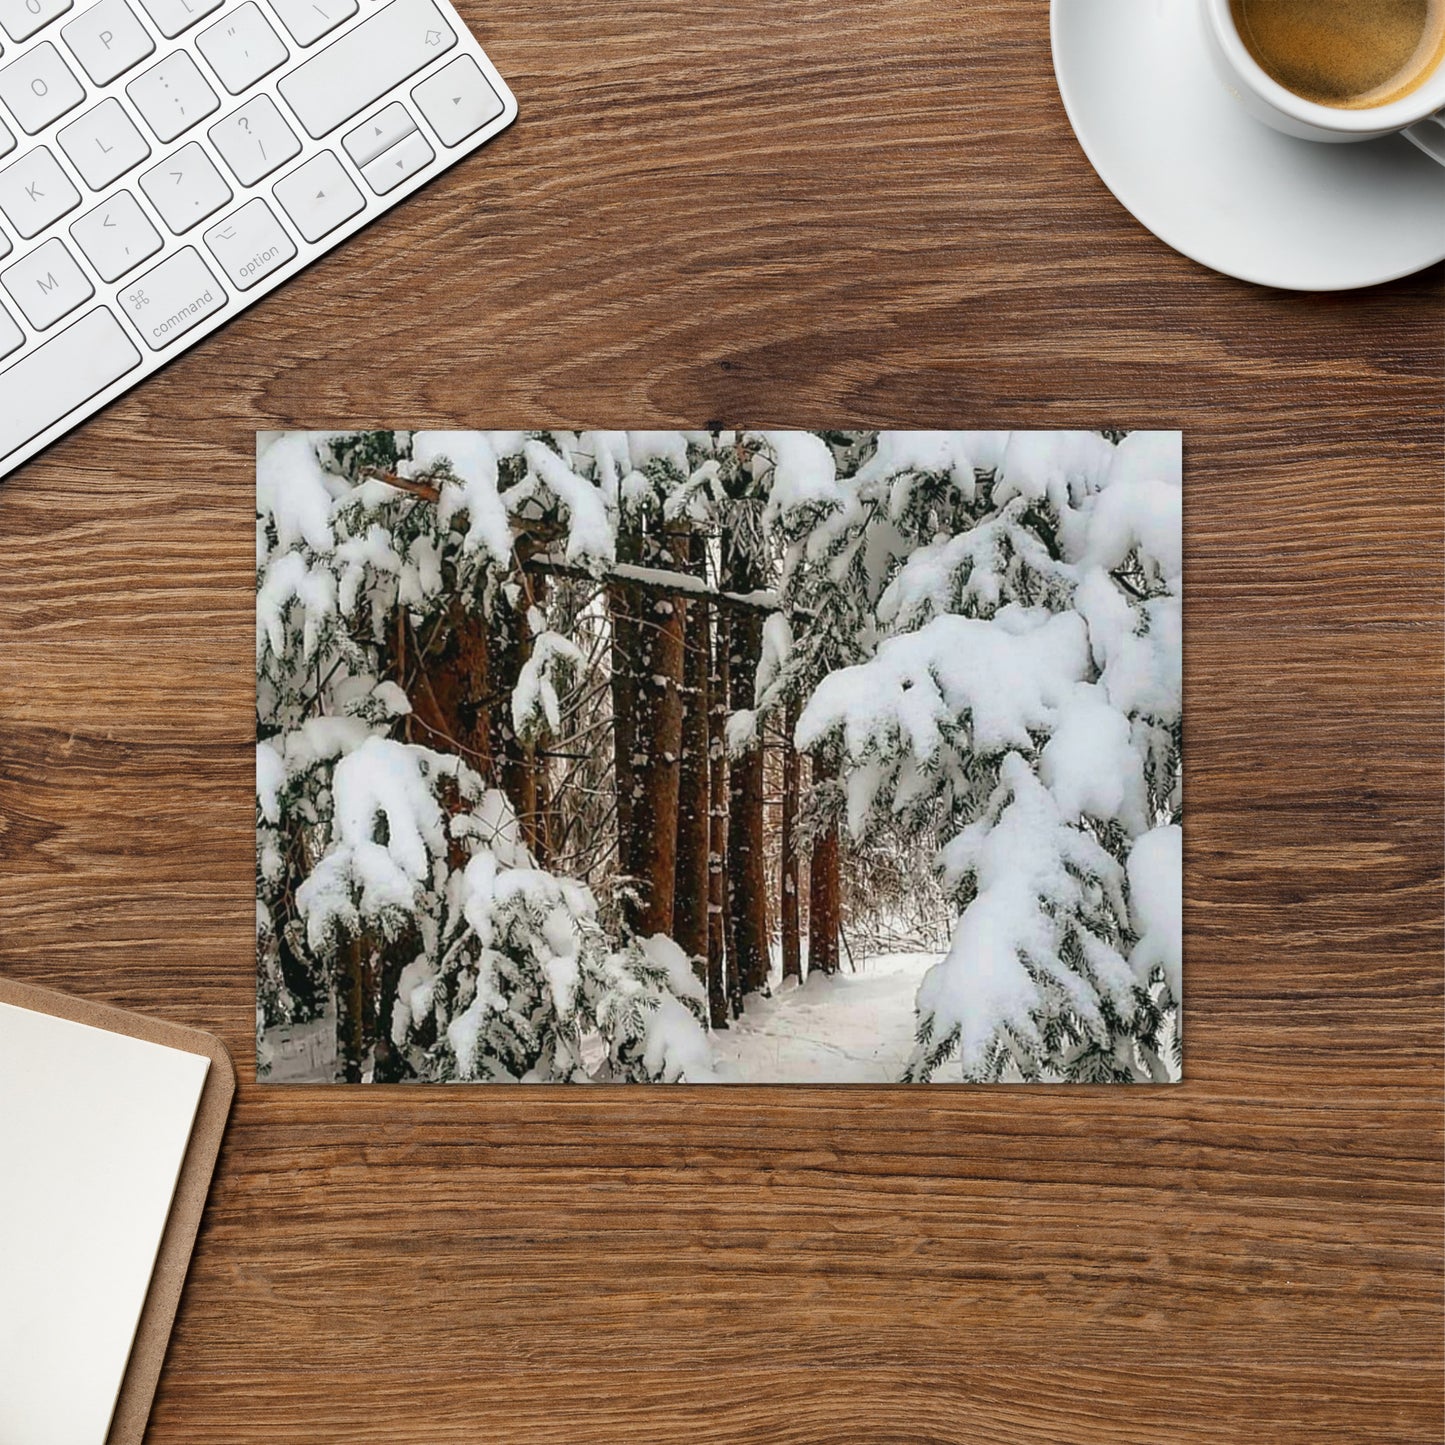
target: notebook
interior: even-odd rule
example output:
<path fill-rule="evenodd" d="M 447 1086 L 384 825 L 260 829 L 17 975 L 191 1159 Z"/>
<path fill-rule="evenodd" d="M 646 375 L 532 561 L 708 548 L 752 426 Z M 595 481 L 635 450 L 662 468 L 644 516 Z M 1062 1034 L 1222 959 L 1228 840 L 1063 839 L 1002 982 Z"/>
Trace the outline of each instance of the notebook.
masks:
<path fill-rule="evenodd" d="M 234 1083 L 223 1047 L 209 1035 L 0 980 L 0 1386 L 0 1440 L 7 1445 L 100 1445 L 141 1438 Z"/>

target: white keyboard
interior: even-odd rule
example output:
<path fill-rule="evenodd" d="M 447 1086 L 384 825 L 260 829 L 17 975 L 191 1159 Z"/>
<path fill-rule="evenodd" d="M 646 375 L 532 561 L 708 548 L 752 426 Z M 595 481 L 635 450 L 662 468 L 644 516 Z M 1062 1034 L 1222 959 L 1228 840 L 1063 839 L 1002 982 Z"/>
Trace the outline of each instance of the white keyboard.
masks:
<path fill-rule="evenodd" d="M 0 0 L 0 477 L 510 124 L 517 102 L 448 0 Z"/>

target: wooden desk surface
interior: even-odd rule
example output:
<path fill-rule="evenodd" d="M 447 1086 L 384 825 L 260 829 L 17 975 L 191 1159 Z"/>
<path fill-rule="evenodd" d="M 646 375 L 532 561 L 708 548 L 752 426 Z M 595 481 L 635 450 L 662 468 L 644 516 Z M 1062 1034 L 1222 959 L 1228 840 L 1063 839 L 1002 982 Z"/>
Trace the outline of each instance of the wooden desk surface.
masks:
<path fill-rule="evenodd" d="M 1175 1089 L 452 1091 L 289 1090 L 243 1082 L 153 1420 L 152 1442 L 897 1442 L 1426 1441 L 1439 1438 L 1442 1403 L 1442 272 L 1338 298 L 1274 294 L 1219 278 L 1166 250 L 1118 208 L 1073 142 L 1054 88 L 1042 0 L 734 0 L 463 3 L 523 108 L 514 129 L 0 487 L 0 970 L 217 1031 L 253 1075 L 253 430 L 308 425 L 1181 426 L 1187 434 L 1187 1082 Z"/>

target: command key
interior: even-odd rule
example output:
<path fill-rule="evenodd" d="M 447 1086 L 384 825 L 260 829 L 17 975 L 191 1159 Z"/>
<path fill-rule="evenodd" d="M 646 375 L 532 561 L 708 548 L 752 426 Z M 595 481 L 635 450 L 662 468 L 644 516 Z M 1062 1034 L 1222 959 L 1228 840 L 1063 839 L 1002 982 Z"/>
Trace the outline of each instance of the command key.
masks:
<path fill-rule="evenodd" d="M 152 350 L 162 350 L 201 322 L 223 309 L 229 300 L 226 293 L 193 247 L 185 247 L 120 291 L 119 299 L 124 310 Z"/>

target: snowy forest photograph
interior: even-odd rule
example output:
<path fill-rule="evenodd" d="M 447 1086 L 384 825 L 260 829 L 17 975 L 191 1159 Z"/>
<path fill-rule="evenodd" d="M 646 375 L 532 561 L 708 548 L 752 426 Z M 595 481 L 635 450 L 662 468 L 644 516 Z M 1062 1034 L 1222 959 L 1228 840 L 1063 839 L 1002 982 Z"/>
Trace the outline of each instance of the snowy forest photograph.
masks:
<path fill-rule="evenodd" d="M 261 433 L 257 441 L 256 824 L 257 1077 L 276 1083 L 1170 1083 L 1182 1070 L 1182 446 L 1178 432 L 900 432 L 818 431 Z"/>

